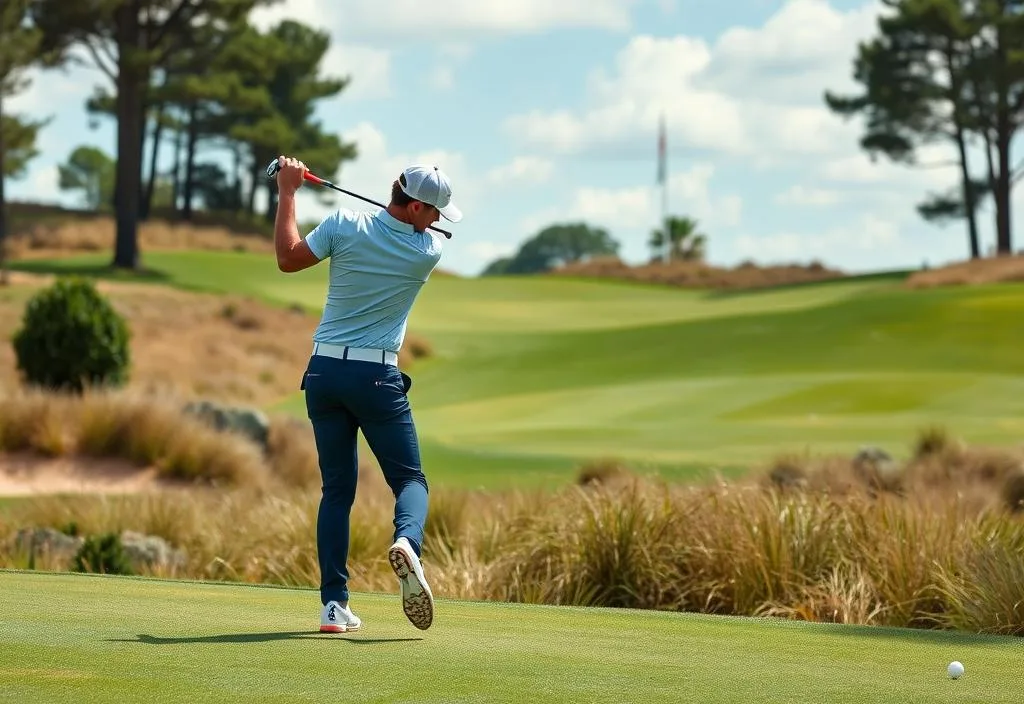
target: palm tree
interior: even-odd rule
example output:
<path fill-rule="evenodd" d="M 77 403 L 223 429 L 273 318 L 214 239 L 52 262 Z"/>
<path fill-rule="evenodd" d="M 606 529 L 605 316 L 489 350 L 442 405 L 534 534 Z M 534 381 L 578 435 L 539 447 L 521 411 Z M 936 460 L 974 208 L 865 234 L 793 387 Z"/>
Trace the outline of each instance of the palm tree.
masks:
<path fill-rule="evenodd" d="M 664 250 L 666 239 L 665 231 L 667 230 L 669 246 L 669 260 L 698 261 L 704 259 L 706 252 L 706 236 L 697 231 L 698 223 L 694 218 L 670 216 L 666 221 L 666 228 L 654 230 L 648 243 L 653 252 L 652 260 L 660 259 Z"/>

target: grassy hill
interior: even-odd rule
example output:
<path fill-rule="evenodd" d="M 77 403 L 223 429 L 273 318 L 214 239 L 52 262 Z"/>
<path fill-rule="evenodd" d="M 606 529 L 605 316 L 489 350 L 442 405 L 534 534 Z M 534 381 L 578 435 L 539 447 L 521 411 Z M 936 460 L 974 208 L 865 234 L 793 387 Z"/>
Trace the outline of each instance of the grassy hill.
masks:
<path fill-rule="evenodd" d="M 892 629 L 864 628 L 615 609 L 559 608 L 438 600 L 436 625 L 421 633 L 403 618 L 396 594 L 353 594 L 352 604 L 365 623 L 362 632 L 328 637 L 316 632 L 319 601 L 313 590 L 187 583 L 146 579 L 0 571 L 0 590 L 5 595 L 4 636 L 0 641 L 0 701 L 67 701 L 87 695 L 90 702 L 320 702 L 329 700 L 372 702 L 749 702 L 833 701 L 851 704 L 892 701 L 910 704 L 940 701 L 996 703 L 1018 701 L 1020 639 Z M 964 663 L 967 673 L 958 681 L 948 679 L 945 667 L 953 659 Z"/>
<path fill-rule="evenodd" d="M 756 292 L 698 292 L 638 283 L 550 278 L 432 278 L 421 295 L 409 327 L 429 339 L 435 356 L 414 366 L 412 396 L 430 473 L 437 482 L 494 486 L 564 480 L 582 461 L 613 457 L 677 477 L 694 477 L 715 469 L 732 474 L 790 451 L 851 453 L 869 443 L 903 456 L 918 429 L 940 423 L 971 443 L 1012 444 L 1024 434 L 1024 327 L 1018 320 L 1024 305 L 1024 286 L 998 283 L 964 288 L 909 289 L 898 275 L 849 279 Z M 222 252 L 150 252 L 144 280 L 189 288 L 237 293 L 319 310 L 324 293 L 326 266 L 293 275 L 280 274 L 266 254 Z M 104 275 L 105 254 L 15 262 L 17 270 Z M 299 392 L 272 407 L 305 414 Z"/>

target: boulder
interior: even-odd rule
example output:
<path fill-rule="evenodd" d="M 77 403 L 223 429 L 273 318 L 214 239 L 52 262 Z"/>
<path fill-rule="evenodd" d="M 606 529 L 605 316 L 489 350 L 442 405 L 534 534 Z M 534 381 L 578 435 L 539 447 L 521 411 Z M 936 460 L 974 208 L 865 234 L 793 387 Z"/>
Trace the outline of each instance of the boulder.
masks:
<path fill-rule="evenodd" d="M 15 552 L 31 557 L 32 561 L 44 559 L 63 565 L 69 564 L 85 541 L 82 537 L 69 535 L 52 528 L 22 528 L 14 535 L 12 540 Z"/>
<path fill-rule="evenodd" d="M 892 491 L 899 490 L 902 478 L 900 466 L 890 454 L 883 449 L 871 446 L 867 446 L 860 449 L 853 458 L 853 468 L 857 476 L 866 484 L 873 489 Z"/>
<path fill-rule="evenodd" d="M 146 571 L 169 572 L 181 570 L 186 566 L 187 558 L 184 551 L 174 548 L 165 540 L 159 536 L 145 535 L 137 532 L 125 530 L 120 536 L 121 542 L 125 553 L 132 565 L 134 571 L 139 572 Z"/>
<path fill-rule="evenodd" d="M 196 417 L 215 430 L 238 433 L 258 445 L 265 453 L 268 449 L 270 429 L 270 422 L 267 416 L 261 411 L 255 408 L 230 406 L 204 400 L 188 403 L 184 409 L 185 413 Z"/>

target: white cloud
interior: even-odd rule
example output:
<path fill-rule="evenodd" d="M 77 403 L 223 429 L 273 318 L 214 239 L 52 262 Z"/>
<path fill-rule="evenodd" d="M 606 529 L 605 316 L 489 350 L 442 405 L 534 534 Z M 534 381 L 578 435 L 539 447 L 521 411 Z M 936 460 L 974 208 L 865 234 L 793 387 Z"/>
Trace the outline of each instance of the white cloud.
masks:
<path fill-rule="evenodd" d="M 613 232 L 653 229 L 661 217 L 662 195 L 660 188 L 653 186 L 648 187 L 604 188 L 583 186 L 573 192 L 564 206 L 542 210 L 527 216 L 521 222 L 521 229 L 532 233 L 555 221 L 583 220 L 595 226 L 606 228 Z M 669 173 L 668 214 L 688 215 L 698 220 L 702 226 L 721 227 L 737 225 L 741 221 L 742 200 L 738 195 L 712 196 L 708 186 L 715 169 L 709 164 L 698 164 L 688 170 Z"/>
<path fill-rule="evenodd" d="M 843 200 L 843 194 L 837 190 L 805 186 L 797 184 L 792 186 L 787 190 L 776 195 L 775 202 L 784 205 L 798 205 L 821 206 L 833 205 Z"/>
<path fill-rule="evenodd" d="M 678 10 L 678 0 L 656 0 L 656 4 L 661 12 L 666 15 L 675 15 Z"/>
<path fill-rule="evenodd" d="M 417 41 L 431 41 L 449 44 L 465 37 L 475 39 L 482 35 L 533 34 L 558 28 L 584 27 L 623 31 L 631 27 L 631 11 L 637 0 L 520 0 L 500 2 L 480 2 L 476 0 L 434 0 L 429 9 L 429 17 L 425 16 L 422 4 L 416 0 L 391 0 L 384 12 L 376 0 L 286 0 L 281 3 L 254 11 L 253 16 L 263 27 L 272 24 L 287 16 L 314 26 L 331 27 L 338 36 L 363 41 L 370 39 L 415 37 Z M 430 25 L 431 31 L 424 35 L 425 25 Z"/>
<path fill-rule="evenodd" d="M 343 33 L 336 28 L 343 15 L 337 14 L 337 5 L 323 0 L 287 0 L 279 3 L 254 10 L 250 15 L 251 23 L 262 31 L 267 31 L 285 19 L 295 20 L 321 31 L 325 29 L 330 33 L 330 45 L 320 65 L 322 75 L 335 78 L 348 77 L 352 80 L 339 97 L 343 99 L 354 100 L 385 98 L 391 94 L 391 54 L 389 50 L 357 41 L 343 39 Z"/>
<path fill-rule="evenodd" d="M 25 90 L 4 100 L 4 113 L 23 113 L 36 119 L 51 115 L 59 111 L 67 104 L 82 104 L 93 92 L 95 86 L 101 86 L 113 93 L 113 86 L 109 78 L 95 67 L 74 67 L 42 70 L 37 68 L 29 69 L 24 76 L 31 81 Z M 60 103 L 55 103 L 54 98 L 60 95 Z"/>
<path fill-rule="evenodd" d="M 265 31 L 284 20 L 291 19 L 313 27 L 321 27 L 327 25 L 336 18 L 333 11 L 341 4 L 327 0 L 282 0 L 273 4 L 259 7 L 250 13 L 250 22 L 261 31 Z"/>
<path fill-rule="evenodd" d="M 431 15 L 439 20 L 434 24 L 438 36 L 482 33 L 536 33 L 558 27 L 591 27 L 614 30 L 624 30 L 630 27 L 630 10 L 636 0 L 561 0 L 555 3 L 548 0 L 520 0 L 501 2 L 480 2 L 476 0 L 435 0 L 431 5 Z M 354 30 L 382 33 L 413 33 L 421 37 L 424 25 L 422 5 L 418 0 L 391 0 L 386 13 L 380 11 L 380 4 L 372 0 L 350 0 L 337 3 L 339 13 Z"/>
<path fill-rule="evenodd" d="M 391 52 L 364 45 L 344 43 L 334 43 L 327 52 L 321 65 L 321 73 L 329 77 L 350 79 L 349 83 L 339 96 L 343 100 L 363 100 L 385 98 L 391 96 Z"/>
<path fill-rule="evenodd" d="M 59 172 L 56 165 L 31 167 L 24 177 L 20 180 L 27 188 L 32 201 L 46 203 L 82 206 L 80 191 L 73 193 L 60 190 L 59 185 Z M 9 198 L 12 193 L 8 193 Z"/>
<path fill-rule="evenodd" d="M 844 201 L 857 203 L 863 212 L 875 212 L 890 220 L 906 224 L 914 223 L 919 226 L 923 223 L 916 210 L 916 206 L 931 194 L 943 194 L 956 187 L 959 182 L 957 167 L 948 163 L 949 153 L 940 147 L 921 150 L 921 163 L 939 165 L 929 168 L 917 168 L 894 163 L 883 157 L 874 161 L 862 152 L 825 161 L 818 167 L 819 186 L 825 190 L 841 193 Z"/>
<path fill-rule="evenodd" d="M 763 236 L 741 235 L 735 239 L 733 250 L 739 259 L 751 259 L 765 264 L 772 263 L 804 262 L 814 259 L 831 260 L 837 252 L 854 257 L 866 253 L 876 254 L 883 251 L 890 251 L 899 246 L 902 239 L 898 228 L 893 222 L 868 214 L 851 223 L 840 225 L 817 233 L 804 233 L 782 232 Z"/>
<path fill-rule="evenodd" d="M 518 249 L 518 245 L 503 243 L 484 241 L 479 241 L 467 245 L 466 249 L 471 256 L 479 263 L 488 263 L 500 257 L 510 256 Z"/>
<path fill-rule="evenodd" d="M 443 43 L 438 48 L 438 52 L 441 57 L 446 59 L 462 61 L 468 59 L 473 53 L 473 47 L 465 41 L 457 42 Z"/>
<path fill-rule="evenodd" d="M 361 100 L 383 98 L 391 95 L 391 69 L 395 52 L 405 49 L 408 38 L 433 44 L 444 61 L 429 77 L 431 86 L 439 90 L 451 90 L 456 78 L 450 62 L 466 59 L 472 52 L 472 43 L 482 35 L 529 34 L 565 27 L 588 27 L 624 31 L 631 25 L 630 12 L 638 0 L 564 0 L 554 3 L 543 0 L 517 0 L 513 2 L 482 3 L 475 0 L 435 0 L 430 9 L 431 15 L 438 19 L 431 34 L 424 34 L 424 17 L 421 5 L 417 0 L 391 0 L 385 13 L 374 0 L 286 0 L 256 9 L 249 15 L 253 24 L 264 32 L 287 18 L 330 32 L 331 46 L 321 66 L 325 75 L 351 77 L 351 85 L 339 96 L 343 100 Z"/>
<path fill-rule="evenodd" d="M 851 60 L 858 41 L 866 39 L 874 33 L 881 4 L 869 1 L 847 12 L 837 11 L 825 0 L 789 0 L 760 28 L 737 26 L 726 30 L 717 40 L 708 70 L 700 78 L 700 85 L 713 86 L 734 95 L 745 95 L 762 100 L 798 101 L 821 106 L 823 89 L 846 90 L 852 87 Z"/>
<path fill-rule="evenodd" d="M 836 154 L 856 149 L 857 126 L 833 116 L 823 102 L 822 92 L 833 80 L 840 89 L 847 85 L 856 40 L 870 30 L 875 11 L 874 2 L 846 13 L 831 8 L 824 0 L 790 0 L 760 28 L 728 30 L 712 47 L 703 40 L 685 36 L 665 37 L 635 36 L 619 53 L 611 70 L 598 69 L 587 79 L 586 106 L 578 111 L 529 111 L 509 117 L 503 126 L 509 135 L 534 148 L 544 148 L 560 154 L 609 154 L 651 150 L 660 114 L 665 114 L 670 150 L 685 146 L 756 158 L 763 163 L 784 161 L 805 155 Z M 780 91 L 779 80 L 789 88 Z"/>
<path fill-rule="evenodd" d="M 486 176 L 487 181 L 492 184 L 508 185 L 512 183 L 522 183 L 530 185 L 549 182 L 554 170 L 554 165 L 552 161 L 544 158 L 529 156 L 524 157 L 517 157 L 508 163 L 490 170 Z"/>
<path fill-rule="evenodd" d="M 449 91 L 453 89 L 455 85 L 454 71 L 452 67 L 447 65 L 438 65 L 431 73 L 428 79 L 430 86 L 439 91 Z"/>

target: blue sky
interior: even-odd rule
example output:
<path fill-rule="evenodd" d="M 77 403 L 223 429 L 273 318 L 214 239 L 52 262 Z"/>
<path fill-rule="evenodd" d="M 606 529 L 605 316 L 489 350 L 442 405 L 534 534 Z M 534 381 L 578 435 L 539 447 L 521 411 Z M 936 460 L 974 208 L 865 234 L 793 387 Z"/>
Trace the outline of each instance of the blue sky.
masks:
<path fill-rule="evenodd" d="M 383 202 L 401 167 L 414 162 L 434 162 L 449 173 L 465 217 L 446 246 L 442 268 L 475 275 L 493 258 L 508 253 L 547 224 L 581 220 L 607 229 L 621 244 L 622 259 L 637 264 L 650 254 L 645 244 L 660 215 L 662 194 L 656 183 L 658 118 L 664 113 L 667 127 L 670 214 L 694 216 L 709 239 L 708 260 L 720 265 L 818 261 L 853 272 L 960 261 L 969 253 L 962 223 L 939 227 L 922 222 L 913 207 L 927 194 L 956 184 L 952 167 L 919 170 L 868 160 L 858 149 L 859 126 L 831 115 L 822 101 L 823 90 L 854 90 L 849 74 L 857 42 L 872 35 L 880 3 L 845 0 L 491 0 L 435 0 L 427 6 L 412 0 L 286 0 L 253 16 L 262 27 L 288 16 L 330 31 L 334 42 L 322 70 L 353 80 L 340 97 L 320 103 L 317 116 L 359 150 L 358 160 L 344 164 L 335 182 Z M 83 104 L 95 86 L 109 83 L 95 68 L 36 74 L 32 87 L 9 104 L 13 112 L 53 118 L 41 134 L 41 152 L 25 178 L 9 182 L 10 198 L 76 203 L 76 196 L 57 190 L 56 168 L 78 144 L 90 143 L 115 153 L 113 122 L 89 129 Z M 300 220 L 320 218 L 333 207 L 366 207 L 345 195 L 326 206 L 307 192 L 300 204 Z M 993 244 L 990 207 L 981 216 L 984 250 Z M 940 163 L 951 155 L 938 147 L 925 157 Z"/>

